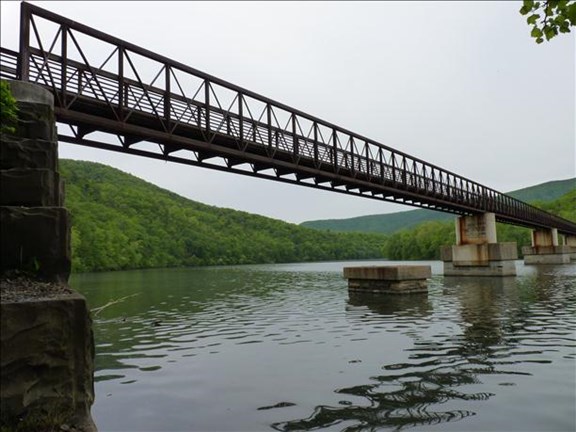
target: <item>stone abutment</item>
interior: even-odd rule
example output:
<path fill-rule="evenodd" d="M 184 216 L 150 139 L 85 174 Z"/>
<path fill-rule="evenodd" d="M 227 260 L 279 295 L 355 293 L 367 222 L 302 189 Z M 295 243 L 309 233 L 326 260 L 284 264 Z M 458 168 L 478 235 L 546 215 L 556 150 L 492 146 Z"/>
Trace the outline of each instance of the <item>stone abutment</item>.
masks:
<path fill-rule="evenodd" d="M 2 134 L 0 145 L 0 278 L 1 296 L 0 359 L 1 367 L 0 406 L 2 414 L 2 426 L 13 427 L 33 420 L 35 427 L 42 424 L 48 430 L 58 430 L 66 425 L 69 430 L 96 431 L 89 412 L 94 398 L 93 385 L 93 370 L 94 348 L 91 320 L 85 298 L 67 286 L 71 268 L 70 227 L 70 214 L 64 206 L 64 186 L 58 172 L 58 147 L 52 94 L 43 88 L 25 82 L 11 81 L 10 86 L 18 106 L 18 122 L 15 133 Z M 63 424 L 54 426 L 53 420 Z"/>

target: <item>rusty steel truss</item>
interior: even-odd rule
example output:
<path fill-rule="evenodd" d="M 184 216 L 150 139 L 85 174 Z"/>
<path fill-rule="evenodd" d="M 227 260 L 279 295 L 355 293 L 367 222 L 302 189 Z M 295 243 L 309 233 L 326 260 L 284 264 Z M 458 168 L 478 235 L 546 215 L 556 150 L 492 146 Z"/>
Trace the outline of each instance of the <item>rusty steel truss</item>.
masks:
<path fill-rule="evenodd" d="M 535 228 L 557 228 L 560 233 L 576 235 L 576 224 L 551 214 L 473 181 L 330 123 L 185 65 L 23 1 L 21 5 L 20 42 L 19 52 L 1 48 L 1 73 L 3 77 L 36 83 L 49 89 L 54 94 L 56 121 L 69 125 L 70 133 L 57 135 L 60 141 L 258 177 L 457 214 L 495 213 L 498 221 Z"/>

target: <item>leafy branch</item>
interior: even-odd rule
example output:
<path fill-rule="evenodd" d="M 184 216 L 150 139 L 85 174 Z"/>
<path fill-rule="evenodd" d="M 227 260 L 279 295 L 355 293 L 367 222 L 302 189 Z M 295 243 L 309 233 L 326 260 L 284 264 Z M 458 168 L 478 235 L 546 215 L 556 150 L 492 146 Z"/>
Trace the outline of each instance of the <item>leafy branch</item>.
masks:
<path fill-rule="evenodd" d="M 550 0 L 542 1 L 524 0 L 523 5 L 520 9 L 520 14 L 527 17 L 527 23 L 532 26 L 531 35 L 535 40 L 537 44 L 541 44 L 544 40 L 549 41 L 560 33 L 570 33 L 570 27 L 576 25 L 576 1 L 572 0 Z"/>

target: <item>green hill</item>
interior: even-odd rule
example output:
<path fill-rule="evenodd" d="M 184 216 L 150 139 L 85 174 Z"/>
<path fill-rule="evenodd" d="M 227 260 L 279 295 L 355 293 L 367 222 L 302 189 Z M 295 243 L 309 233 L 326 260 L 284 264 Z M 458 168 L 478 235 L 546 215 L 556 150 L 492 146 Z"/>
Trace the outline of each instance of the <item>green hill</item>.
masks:
<path fill-rule="evenodd" d="M 72 247 L 74 272 L 159 267 L 308 261 L 382 258 L 385 237 L 377 234 L 353 233 L 327 233 L 248 213 L 210 206 L 189 200 L 111 167 L 95 163 L 67 160 L 60 160 L 60 172 L 66 182 L 66 206 L 72 213 Z"/>
<path fill-rule="evenodd" d="M 351 218 L 308 221 L 301 223 L 302 226 L 319 230 L 329 230 L 335 232 L 367 232 L 389 234 L 402 229 L 411 228 L 425 222 L 452 220 L 455 216 L 431 210 L 422 209 L 398 212 L 387 214 L 371 215 Z M 576 190 L 576 178 L 565 180 L 553 181 L 507 193 L 517 199 L 528 202 L 537 201 L 548 202 L 556 199 L 572 190 Z"/>

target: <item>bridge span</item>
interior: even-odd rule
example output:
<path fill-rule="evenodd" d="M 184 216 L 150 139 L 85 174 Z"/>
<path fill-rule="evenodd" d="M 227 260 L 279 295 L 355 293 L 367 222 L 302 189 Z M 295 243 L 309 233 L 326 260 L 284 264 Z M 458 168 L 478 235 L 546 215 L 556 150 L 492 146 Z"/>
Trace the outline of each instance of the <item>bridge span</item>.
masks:
<path fill-rule="evenodd" d="M 48 89 L 54 94 L 56 121 L 69 125 L 71 131 L 57 135 L 60 141 L 180 163 L 242 174 L 462 215 L 494 214 L 497 221 L 543 230 L 554 229 L 567 236 L 576 236 L 576 223 L 556 216 L 469 179 L 345 129 L 140 47 L 23 1 L 21 5 L 20 41 L 19 51 L 0 48 L 1 77 L 35 83 Z M 114 140 L 104 139 L 100 132 L 113 136 Z"/>

